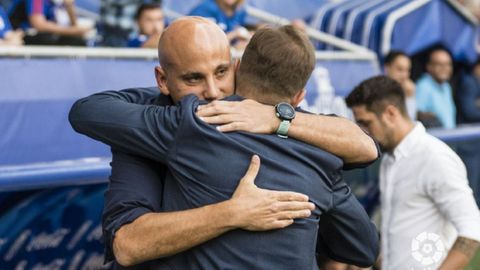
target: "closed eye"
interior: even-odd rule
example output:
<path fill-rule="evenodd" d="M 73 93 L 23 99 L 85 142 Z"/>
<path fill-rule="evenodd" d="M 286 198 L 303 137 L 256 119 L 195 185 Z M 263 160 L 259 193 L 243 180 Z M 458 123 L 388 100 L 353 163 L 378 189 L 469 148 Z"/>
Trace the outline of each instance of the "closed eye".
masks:
<path fill-rule="evenodd" d="M 218 67 L 216 71 L 216 76 L 222 77 L 222 76 L 226 75 L 229 70 L 230 66 L 228 65 L 222 65 Z"/>

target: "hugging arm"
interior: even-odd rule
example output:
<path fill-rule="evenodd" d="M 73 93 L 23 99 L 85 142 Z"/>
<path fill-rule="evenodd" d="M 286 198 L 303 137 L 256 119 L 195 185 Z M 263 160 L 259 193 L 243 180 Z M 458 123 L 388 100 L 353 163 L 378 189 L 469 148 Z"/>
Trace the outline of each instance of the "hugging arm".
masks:
<path fill-rule="evenodd" d="M 158 149 L 157 132 L 164 130 L 157 120 L 159 110 L 157 106 L 147 105 L 144 90 L 131 89 L 124 91 L 109 91 L 96 94 L 77 101 L 72 108 L 69 117 L 70 122 L 76 131 L 128 152 L 137 154 L 158 160 Z M 346 168 L 367 166 L 380 157 L 380 151 L 374 140 L 350 120 L 339 117 L 320 115 L 313 115 L 306 113 L 298 113 L 291 126 L 288 135 L 293 138 L 306 142 L 338 156 L 344 160 Z M 255 133 L 274 133 L 278 127 L 280 121 L 275 115 L 273 106 L 264 105 L 252 100 L 247 100 L 240 102 L 213 101 L 208 105 L 199 107 L 198 115 L 207 122 L 213 124 L 224 124 L 220 127 L 220 131 L 227 131 L 242 130 Z"/>
<path fill-rule="evenodd" d="M 379 158 L 380 151 L 374 140 L 363 131 L 360 127 L 350 120 L 340 117 L 324 115 L 317 115 L 301 112 L 297 112 L 295 119 L 292 122 L 288 132 L 288 136 L 315 146 L 342 158 L 347 168 L 359 167 L 363 167 L 367 166 Z M 206 105 L 200 106 L 197 114 L 200 118 L 208 123 L 220 125 L 218 129 L 223 132 L 238 131 L 243 131 L 266 134 L 274 134 L 279 127 L 280 121 L 275 115 L 275 111 L 274 106 L 262 104 L 249 99 L 237 102 L 214 101 Z"/>
<path fill-rule="evenodd" d="M 167 154 L 170 146 L 174 143 L 174 138 L 181 118 L 180 111 L 174 106 L 163 106 L 147 105 L 153 103 L 150 91 L 127 90 L 125 91 L 108 91 L 95 94 L 79 100 L 73 105 L 69 115 L 69 120 L 75 131 L 107 144 L 116 149 L 126 152 L 149 158 L 153 160 L 165 163 Z"/>
<path fill-rule="evenodd" d="M 132 155 L 114 152 L 109 190 L 106 194 L 105 209 L 103 220 L 104 231 L 111 253 L 120 264 L 127 266 L 175 254 L 211 239 L 229 230 L 240 228 L 248 230 L 266 230 L 282 228 L 293 223 L 293 219 L 309 216 L 314 206 L 308 202 L 308 197 L 299 193 L 273 191 L 261 189 L 255 186 L 254 181 L 260 165 L 259 158 L 254 158 L 247 173 L 240 181 L 231 199 L 218 203 L 184 211 L 170 212 L 159 212 L 162 198 L 161 187 L 162 176 L 156 173 L 160 165 L 151 160 L 164 162 L 178 122 L 180 116 L 172 109 L 168 110 L 159 106 L 133 104 L 129 102 L 148 103 L 148 98 L 122 91 L 123 92 L 106 92 L 94 95 L 78 101 L 73 107 L 69 118 L 75 130 L 125 151 L 145 156 L 152 160 L 136 158 Z M 167 115 L 171 118 L 168 121 L 164 119 Z"/>
<path fill-rule="evenodd" d="M 345 186 L 335 191 L 334 196 L 334 207 L 320 217 L 317 251 L 322 252 L 330 258 L 336 261 L 363 267 L 368 267 L 374 265 L 379 253 L 379 237 L 376 228 L 371 221 L 363 208 L 355 197 L 350 192 L 349 187 Z"/>
<path fill-rule="evenodd" d="M 172 255 L 188 249 L 218 236 L 232 229 L 244 229 L 257 231 L 283 228 L 293 223 L 293 219 L 307 217 L 314 206 L 308 202 L 307 196 L 291 192 L 279 192 L 260 189 L 254 185 L 254 181 L 260 167 L 260 161 L 258 157 L 254 157 L 245 175 L 240 181 L 238 186 L 231 199 L 218 203 L 188 210 L 172 212 L 162 212 L 163 180 L 165 171 L 159 172 L 160 164 L 144 158 L 113 151 L 112 172 L 109 186 L 105 195 L 105 206 L 102 221 L 103 229 L 106 241 L 106 255 L 108 260 L 116 259 L 118 263 L 124 266 L 129 266 Z"/>

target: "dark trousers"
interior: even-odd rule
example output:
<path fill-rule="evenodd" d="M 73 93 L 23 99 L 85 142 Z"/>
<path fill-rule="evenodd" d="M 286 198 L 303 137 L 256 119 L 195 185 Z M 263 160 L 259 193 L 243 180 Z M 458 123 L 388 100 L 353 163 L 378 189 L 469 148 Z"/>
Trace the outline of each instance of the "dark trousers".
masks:
<path fill-rule="evenodd" d="M 25 45 L 53 45 L 74 46 L 86 46 L 86 42 L 83 38 L 68 36 L 64 36 L 48 33 L 38 33 L 34 35 L 26 35 L 24 39 Z"/>

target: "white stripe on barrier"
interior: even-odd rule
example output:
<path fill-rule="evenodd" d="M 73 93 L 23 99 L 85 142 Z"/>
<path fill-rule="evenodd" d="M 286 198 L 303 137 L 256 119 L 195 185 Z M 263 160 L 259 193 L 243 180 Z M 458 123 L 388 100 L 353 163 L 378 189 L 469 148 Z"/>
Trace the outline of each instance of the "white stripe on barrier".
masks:
<path fill-rule="evenodd" d="M 384 56 L 390 51 L 391 47 L 391 40 L 395 24 L 399 19 L 407 14 L 412 12 L 431 2 L 431 0 L 418 0 L 410 3 L 389 14 L 383 28 L 383 35 L 381 45 L 381 52 Z"/>
<path fill-rule="evenodd" d="M 140 49 L 118 48 L 95 48 L 56 46 L 25 46 L 21 47 L 0 47 L 0 59 L 6 57 L 39 58 L 43 57 L 48 58 L 101 58 L 124 59 L 138 59 L 153 60 L 158 59 L 157 50 L 153 49 Z M 325 51 L 317 51 L 316 56 L 317 60 L 364 60 L 375 61 L 377 60 L 376 55 L 370 52 L 357 52 L 341 51 L 337 52 Z M 232 56 L 235 58 L 241 58 L 243 51 L 232 50 Z"/>
<path fill-rule="evenodd" d="M 368 10 L 382 2 L 384 0 L 375 0 L 371 1 L 368 1 L 351 11 L 347 18 L 345 26 L 345 31 L 343 37 L 347 40 L 351 40 L 352 38 L 352 33 L 354 26 L 355 21 L 357 17 L 359 14 Z"/>
<path fill-rule="evenodd" d="M 389 9 L 402 2 L 404 0 L 393 0 L 395 1 L 385 2 L 385 5 L 381 6 L 378 7 L 371 11 L 366 17 L 362 34 L 362 38 L 361 43 L 363 46 L 368 47 L 369 45 L 369 39 L 371 34 L 374 21 L 376 17 Z"/>
<path fill-rule="evenodd" d="M 344 40 L 335 36 L 319 31 L 308 26 L 306 31 L 309 37 L 332 45 L 335 47 L 345 50 L 358 53 L 366 54 L 375 54 L 364 47 L 355 44 L 349 41 Z M 252 16 L 272 24 L 283 25 L 291 24 L 289 20 L 272 14 L 259 9 L 254 8 L 250 6 L 246 6 L 247 13 Z"/>

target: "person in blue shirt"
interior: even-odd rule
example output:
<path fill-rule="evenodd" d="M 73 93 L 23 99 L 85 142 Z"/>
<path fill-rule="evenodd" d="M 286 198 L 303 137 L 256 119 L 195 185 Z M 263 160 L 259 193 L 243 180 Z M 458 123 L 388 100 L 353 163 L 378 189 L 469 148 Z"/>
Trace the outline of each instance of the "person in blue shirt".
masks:
<path fill-rule="evenodd" d="M 19 30 L 17 31 L 13 31 L 8 17 L 3 8 L 0 5 L 0 45 L 9 45 L 18 46 L 23 44 L 23 32 Z"/>
<path fill-rule="evenodd" d="M 236 48 L 243 49 L 246 45 L 251 37 L 251 33 L 246 28 L 246 20 L 247 14 L 243 4 L 244 0 L 206 0 L 202 2 L 189 13 L 190 16 L 199 16 L 207 18 L 218 24 L 221 29 L 226 33 L 229 40 Z"/>
<path fill-rule="evenodd" d="M 85 46 L 86 43 L 84 38 L 91 28 L 77 25 L 77 20 L 75 11 L 74 0 L 65 0 L 61 1 L 47 0 L 15 0 L 8 12 L 13 28 L 18 29 L 22 29 L 26 31 L 25 42 L 28 45 L 70 45 Z"/>
<path fill-rule="evenodd" d="M 130 38 L 127 45 L 128 47 L 137 48 L 141 47 L 144 48 L 157 48 L 158 42 L 165 26 L 165 22 L 163 13 L 160 5 L 156 4 L 142 4 L 138 9 L 135 18 L 137 25 L 138 31 L 134 37 Z"/>
<path fill-rule="evenodd" d="M 427 73 L 422 76 L 416 83 L 416 98 L 418 114 L 418 118 L 421 122 L 425 118 L 434 117 L 439 120 L 440 123 L 443 128 L 454 128 L 456 125 L 456 110 L 453 98 L 452 88 L 449 83 L 453 71 L 451 55 L 446 50 L 442 49 L 435 49 L 430 53 L 427 65 Z M 427 116 L 422 116 L 422 113 L 429 115 Z"/>
<path fill-rule="evenodd" d="M 177 58 L 196 55 L 201 51 L 201 55 L 210 55 L 212 43 L 187 44 L 196 48 L 200 46 L 203 50 L 184 50 L 172 45 L 188 36 L 194 41 L 210 41 L 215 35 L 203 25 L 188 31 L 183 30 L 183 35 L 170 29 L 165 32 L 160 45 L 160 60 L 166 72 L 157 66 L 157 79 L 161 90 L 177 102 L 177 106 L 162 107 L 137 105 L 139 94 L 146 91 L 108 92 L 98 94 L 76 102 L 70 115 L 71 122 L 76 130 L 108 143 L 121 150 L 142 155 L 164 164 L 172 157 L 163 187 L 163 207 L 171 211 L 176 211 L 218 202 L 236 196 L 237 173 L 244 170 L 249 156 L 257 151 L 262 156 L 265 181 L 256 184 L 275 190 L 302 190 L 308 193 L 318 208 L 315 212 L 320 218 L 321 232 L 317 243 L 316 228 L 317 218 L 296 221 L 291 228 L 264 233 L 250 233 L 238 230 L 231 231 L 202 245 L 158 263 L 156 269 L 179 266 L 179 269 L 223 269 L 229 266 L 239 269 L 263 268 L 316 269 L 314 256 L 315 246 L 335 259 L 363 266 L 372 264 L 376 257 L 378 237 L 368 218 L 338 174 L 343 165 L 343 161 L 326 152 L 316 149 L 292 139 L 286 140 L 275 135 L 259 135 L 244 133 L 221 133 L 195 116 L 194 112 L 199 104 L 197 97 L 185 95 L 182 85 L 200 86 L 205 82 L 211 83 L 205 73 L 193 70 L 211 69 L 210 65 L 193 60 L 184 62 Z M 270 28 L 257 33 L 264 46 L 275 46 L 271 50 L 258 48 L 259 52 L 272 52 L 268 55 L 278 61 L 264 61 L 265 65 L 244 71 L 240 65 L 239 76 L 243 76 L 243 85 L 237 85 L 238 93 L 271 104 L 281 100 L 290 101 L 294 106 L 304 95 L 302 89 L 314 65 L 313 49 L 309 54 L 301 52 L 302 57 L 292 57 L 290 60 L 301 73 L 292 72 L 290 76 L 285 76 L 284 70 L 293 68 L 290 61 L 278 66 L 284 54 L 279 47 L 298 51 L 299 44 L 310 44 L 306 37 L 300 40 L 294 38 L 295 42 L 272 43 L 270 33 L 281 35 Z M 220 62 L 214 76 L 219 80 L 225 76 L 231 76 L 232 70 Z M 255 65 L 259 63 L 256 46 L 252 44 L 252 54 L 245 53 L 243 61 Z M 153 231 L 130 236 L 150 242 L 158 234 Z M 267 83 L 251 87 L 261 81 L 257 77 L 267 73 L 271 75 L 269 82 L 279 87 L 269 87 Z M 279 30 L 294 36 L 299 34 L 290 26 Z M 212 85 L 202 98 L 212 98 L 216 88 Z M 148 204 L 156 196 L 137 202 L 138 206 Z M 179 65 L 191 66 L 188 72 L 177 70 Z M 306 115 L 299 113 L 296 129 Z M 272 95 L 265 89 L 280 89 L 278 93 Z M 142 249 L 142 253 L 150 254 L 156 250 Z M 225 49 L 221 55 L 228 58 L 229 50 Z M 112 196 L 123 189 L 110 190 Z M 164 151 L 174 150 L 175 154 L 171 156 Z M 232 96 L 229 100 L 242 100 L 237 96 Z M 178 21 L 177 26 L 183 29 L 187 28 Z M 329 119 L 339 124 L 344 120 Z M 293 126 L 289 135 L 296 135 Z M 213 54 L 213 58 L 218 60 L 219 54 Z M 308 54 L 310 61 L 302 61 Z M 144 179 L 139 174 L 134 179 Z M 126 248 L 132 245 L 118 244 Z M 311 120 L 320 116 L 311 116 Z"/>

